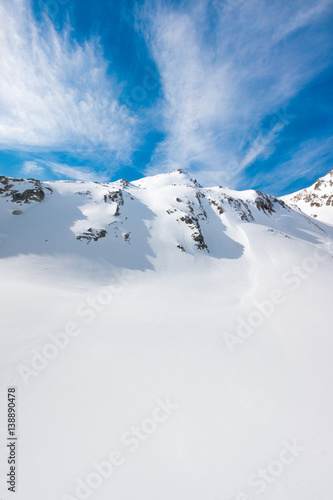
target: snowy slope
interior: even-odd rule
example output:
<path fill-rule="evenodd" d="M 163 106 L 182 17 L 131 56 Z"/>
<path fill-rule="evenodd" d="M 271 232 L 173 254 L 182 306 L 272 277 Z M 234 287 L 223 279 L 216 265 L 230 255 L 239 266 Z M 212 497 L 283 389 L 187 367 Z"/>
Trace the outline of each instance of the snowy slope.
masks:
<path fill-rule="evenodd" d="M 288 205 L 296 206 L 305 213 L 326 223 L 333 225 L 333 169 L 328 174 L 320 178 L 310 187 L 289 195 L 282 197 L 282 198 Z"/>
<path fill-rule="evenodd" d="M 17 386 L 18 438 L 17 493 L 8 492 L 3 475 L 0 479 L 2 499 L 33 500 L 113 499 L 163 500 L 279 500 L 330 499 L 333 491 L 333 439 L 331 428 L 333 409 L 331 398 L 333 341 L 330 327 L 333 265 L 332 227 L 316 221 L 275 198 L 253 191 L 236 192 L 223 187 L 203 188 L 181 170 L 129 183 L 53 182 L 0 178 L 0 207 L 1 399 L 6 407 L 6 387 Z M 7 448 L 0 449 L 0 471 L 7 471 Z M 0 418 L 2 443 L 7 438 L 6 415 L 3 411 Z"/>
<path fill-rule="evenodd" d="M 248 223 L 256 223 L 279 232 L 283 235 L 291 233 L 300 235 L 299 231 L 319 230 L 314 221 L 291 210 L 282 201 L 255 191 L 236 192 L 223 187 L 203 188 L 185 172 L 177 171 L 168 174 L 155 176 L 131 183 L 124 180 L 103 184 L 91 182 L 66 181 L 43 183 L 33 180 L 24 181 L 4 178 L 0 183 L 1 223 L 2 235 L 1 257 L 12 257 L 19 253 L 41 255 L 78 255 L 83 258 L 103 258 L 114 265 L 134 269 L 155 269 L 169 262 L 183 262 L 191 256 L 210 256 L 216 258 L 239 258 L 245 248 L 238 241 Z M 186 256 L 179 256 L 180 252 L 186 253 Z"/>

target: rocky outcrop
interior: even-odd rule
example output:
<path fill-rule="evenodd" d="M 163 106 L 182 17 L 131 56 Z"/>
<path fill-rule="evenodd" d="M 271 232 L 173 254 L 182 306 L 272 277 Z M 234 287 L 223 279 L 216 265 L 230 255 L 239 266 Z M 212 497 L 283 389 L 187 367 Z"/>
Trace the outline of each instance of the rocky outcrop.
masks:
<path fill-rule="evenodd" d="M 35 179 L 27 179 L 29 180 L 9 178 L 4 176 L 0 176 L 0 195 L 5 197 L 9 197 L 13 203 L 23 203 L 28 204 L 36 202 L 42 202 L 45 197 L 45 193 L 40 181 Z M 52 192 L 52 188 L 46 188 L 51 192 Z"/>
<path fill-rule="evenodd" d="M 100 238 L 104 238 L 109 233 L 104 229 L 94 230 L 90 227 L 88 230 L 81 235 L 77 236 L 76 238 L 81 241 L 86 241 L 88 245 L 92 240 L 97 242 Z"/>
<path fill-rule="evenodd" d="M 255 205 L 260 212 L 260 210 L 262 211 L 266 214 L 271 215 L 276 212 L 272 201 L 269 196 L 266 195 L 258 191 L 256 191 L 257 195 L 257 197 L 255 201 Z"/>
<path fill-rule="evenodd" d="M 295 206 L 302 210 L 306 214 L 323 221 L 332 224 L 333 222 L 333 209 L 327 207 L 333 207 L 333 169 L 328 174 L 321 178 L 317 179 L 315 183 L 311 186 L 296 193 L 282 197 L 286 202 L 292 206 Z"/>

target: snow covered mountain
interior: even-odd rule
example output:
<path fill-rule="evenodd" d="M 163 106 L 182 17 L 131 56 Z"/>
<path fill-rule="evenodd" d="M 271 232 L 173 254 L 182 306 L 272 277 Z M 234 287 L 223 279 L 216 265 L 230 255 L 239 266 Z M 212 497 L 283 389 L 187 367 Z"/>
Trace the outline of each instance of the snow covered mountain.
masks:
<path fill-rule="evenodd" d="M 265 226 L 274 233 L 284 237 L 293 235 L 296 227 L 318 231 L 319 226 L 311 219 L 297 213 L 288 207 L 283 201 L 256 191 L 237 192 L 223 187 L 203 188 L 185 172 L 180 170 L 130 183 L 123 179 L 112 183 L 101 183 L 77 181 L 40 182 L 34 179 L 23 180 L 0 177 L 1 228 L 3 233 L 2 256 L 7 257 L 23 252 L 37 254 L 74 253 L 84 257 L 103 257 L 114 265 L 134 269 L 156 268 L 176 259 L 180 263 L 185 257 L 179 257 L 179 251 L 193 257 L 202 254 L 217 258 L 239 258 L 243 250 L 238 238 L 230 233 L 243 233 L 244 224 Z"/>
<path fill-rule="evenodd" d="M 328 174 L 320 178 L 310 187 L 289 195 L 282 197 L 282 198 L 286 203 L 297 207 L 305 213 L 326 223 L 333 225 L 333 169 Z"/>
<path fill-rule="evenodd" d="M 220 187 L 204 188 L 182 170 L 130 182 L 123 180 L 111 183 L 63 181 L 47 182 L 0 177 L 0 279 L 1 329 L 0 337 L 1 399 L 7 405 L 7 387 L 17 388 L 17 500 L 143 499 L 148 500 L 256 500 L 295 500 L 332 498 L 333 437 L 331 430 L 333 407 L 331 400 L 333 341 L 330 325 L 333 284 L 333 228 L 270 196 L 252 190 L 240 192 Z M 0 470 L 8 472 L 8 447 L 0 447 Z M 1 442 L 7 441 L 7 416 L 4 410 L 0 416 Z M 11 498 L 5 474 L 0 477 L 1 498 Z"/>

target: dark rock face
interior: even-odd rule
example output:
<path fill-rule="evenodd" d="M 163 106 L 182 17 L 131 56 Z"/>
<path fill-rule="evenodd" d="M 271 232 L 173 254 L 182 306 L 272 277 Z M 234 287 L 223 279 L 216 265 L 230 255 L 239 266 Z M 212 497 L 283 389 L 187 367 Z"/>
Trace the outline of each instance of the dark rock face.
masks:
<path fill-rule="evenodd" d="M 233 197 L 227 196 L 226 195 L 226 200 L 227 200 L 230 206 L 232 206 L 237 215 L 241 218 L 240 219 L 247 222 L 254 221 L 254 219 L 251 211 L 247 203 L 241 200 L 232 198 Z"/>
<path fill-rule="evenodd" d="M 203 235 L 202 235 L 200 226 L 198 225 L 197 227 L 197 231 L 193 233 L 192 234 L 192 238 L 196 243 L 197 248 L 200 250 L 207 250 L 208 254 L 209 252 L 209 251 L 204 239 Z"/>
<path fill-rule="evenodd" d="M 256 201 L 255 199 L 255 204 L 258 210 L 262 210 L 265 213 L 270 215 L 275 212 L 274 204 L 273 203 L 268 196 L 258 191 L 256 191 L 257 195 L 258 195 Z"/>
<path fill-rule="evenodd" d="M 316 219 L 318 217 L 317 210 L 325 206 L 333 206 L 333 195 L 331 194 L 333 189 L 333 169 L 329 172 L 323 177 L 316 180 L 314 184 L 308 188 L 302 190 L 293 196 L 289 198 L 288 203 L 298 206 L 304 211 Z M 312 208 L 311 212 L 307 210 L 307 205 Z M 298 205 L 299 202 L 303 202 L 301 206 Z M 303 205 L 304 202 L 306 205 Z"/>
<path fill-rule="evenodd" d="M 119 190 L 111 192 L 108 193 L 108 198 L 113 202 L 115 202 L 120 206 L 124 204 L 123 194 L 122 190 L 119 189 Z"/>
<path fill-rule="evenodd" d="M 333 195 L 331 195 L 327 197 L 326 201 L 326 205 L 329 206 L 333 206 Z"/>
<path fill-rule="evenodd" d="M 87 245 L 91 241 L 97 241 L 101 238 L 105 238 L 108 233 L 105 229 L 94 230 L 90 227 L 86 232 L 81 235 L 76 237 L 78 240 L 82 241 L 82 240 L 87 242 Z"/>
<path fill-rule="evenodd" d="M 194 217 L 190 217 L 186 215 L 182 217 L 181 216 L 179 220 L 186 223 L 190 227 L 192 231 L 191 236 L 194 241 L 195 241 L 196 245 L 196 247 L 200 250 L 206 250 L 209 254 L 209 250 L 205 242 L 201 229 L 198 218 L 193 216 Z"/>
<path fill-rule="evenodd" d="M 15 192 L 12 193 L 12 201 L 15 202 L 19 202 L 30 203 L 34 201 L 40 202 L 44 200 L 45 196 L 45 194 L 42 188 L 39 188 L 35 189 L 29 189 L 24 191 L 23 193 Z"/>
<path fill-rule="evenodd" d="M 108 195 L 104 195 L 104 201 L 106 204 L 108 199 L 112 202 L 117 204 L 115 214 L 113 215 L 118 216 L 120 216 L 120 207 L 125 204 L 124 203 L 124 199 L 123 192 L 121 189 L 114 191 L 108 193 Z M 121 180 L 124 181 L 126 180 Z"/>
<path fill-rule="evenodd" d="M 210 204 L 215 206 L 216 207 L 219 214 L 220 215 L 222 215 L 224 212 L 222 207 L 220 203 L 219 205 L 215 200 L 211 199 L 213 200 L 209 200 L 209 202 Z"/>
<path fill-rule="evenodd" d="M 193 225 L 194 223 L 193 219 L 187 215 L 182 217 L 179 219 L 189 225 Z"/>
<path fill-rule="evenodd" d="M 303 198 L 299 195 L 294 197 L 294 201 L 299 201 L 303 199 L 305 202 L 309 203 L 311 207 L 321 207 L 325 205 L 329 206 L 333 206 L 333 195 L 328 196 L 327 194 L 323 194 L 322 196 L 318 196 L 317 194 L 313 193 L 312 194 L 308 194 L 303 196 Z"/>
<path fill-rule="evenodd" d="M 6 197 L 11 197 L 11 201 L 14 203 L 24 203 L 29 204 L 35 202 L 42 202 L 45 197 L 45 193 L 43 189 L 40 181 L 35 179 L 28 179 L 28 181 L 21 179 L 8 178 L 4 176 L 0 176 L 0 195 L 4 195 Z M 17 184 L 22 182 L 28 182 L 31 184 L 31 188 L 27 189 L 22 192 L 15 188 Z M 51 188 L 46 188 L 48 189 L 52 192 Z"/>
<path fill-rule="evenodd" d="M 325 186 L 333 187 L 333 179 L 329 179 L 328 177 L 330 176 L 333 177 L 333 170 L 332 170 L 324 177 L 326 178 L 319 178 L 314 185 L 314 189 L 317 190 L 321 190 L 322 187 L 327 187 Z"/>
<path fill-rule="evenodd" d="M 21 179 L 11 179 L 4 176 L 0 176 L 0 195 L 9 196 L 10 196 L 11 192 L 11 190 L 14 186 L 14 183 L 18 182 L 22 182 L 25 180 Z"/>
<path fill-rule="evenodd" d="M 279 203 L 281 207 L 287 210 L 290 210 L 288 206 L 283 200 L 279 199 L 274 197 L 273 199 L 274 203 Z"/>

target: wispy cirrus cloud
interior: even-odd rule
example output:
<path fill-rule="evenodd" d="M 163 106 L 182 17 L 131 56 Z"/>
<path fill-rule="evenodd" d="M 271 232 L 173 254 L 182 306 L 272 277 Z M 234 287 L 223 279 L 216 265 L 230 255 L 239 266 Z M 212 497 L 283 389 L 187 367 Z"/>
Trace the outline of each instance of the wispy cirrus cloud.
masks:
<path fill-rule="evenodd" d="M 176 7 L 169 4 L 146 2 L 143 8 L 137 12 L 138 26 L 145 36 L 160 74 L 163 93 L 161 125 L 166 137 L 158 146 L 147 171 L 152 173 L 182 167 L 200 171 L 200 178 L 205 182 L 213 182 L 221 178 L 226 182 L 237 183 L 237 176 L 257 159 L 268 157 L 274 150 L 282 130 L 288 125 L 289 121 L 284 119 L 274 119 L 305 86 L 332 62 L 330 50 L 332 43 L 329 29 L 321 26 L 332 6 L 332 1 L 324 0 L 320 1 L 310 0 L 290 2 L 275 2 L 256 0 L 228 2 L 208 2 L 200 0 L 192 3 L 184 2 Z M 273 120 L 272 126 L 265 124 Z"/>
<path fill-rule="evenodd" d="M 121 0 L 109 4 L 104 0 L 81 10 L 80 0 L 71 0 L 66 28 L 58 30 L 56 12 L 51 19 L 42 17 L 31 9 L 31 0 L 1 0 L 0 8 L 0 151 L 7 173 L 12 169 L 19 175 L 83 178 L 120 176 L 159 173 L 181 167 L 191 171 L 203 184 L 222 184 L 243 189 L 261 176 L 260 186 L 264 183 L 265 169 L 275 171 L 271 163 L 275 157 L 283 164 L 303 154 L 308 156 L 302 145 L 313 134 L 313 149 L 329 147 L 323 138 L 328 136 L 330 108 L 324 97 L 317 99 L 318 118 L 315 126 L 304 131 L 302 119 L 311 117 L 311 111 L 302 112 L 302 95 L 310 89 L 318 76 L 332 65 L 333 44 L 329 19 L 333 17 L 333 0 L 277 0 L 184 0 L 180 2 L 161 0 L 140 2 L 135 10 L 136 33 L 133 24 L 133 3 L 123 6 Z M 101 38 L 91 36 L 92 27 L 87 27 L 92 16 L 91 26 L 98 27 Z M 83 28 L 76 19 L 82 15 L 90 18 Z M 109 26 L 117 27 L 117 36 L 108 37 Z M 54 2 L 36 2 L 40 6 L 52 6 Z M 295 133 L 294 118 L 300 134 Z"/>
<path fill-rule="evenodd" d="M 98 172 L 88 167 L 80 166 L 72 166 L 65 163 L 61 163 L 53 161 L 43 160 L 36 161 L 25 161 L 22 168 L 22 173 L 26 175 L 33 175 L 38 176 L 43 174 L 44 178 L 49 172 L 60 178 L 67 178 L 75 180 L 92 181 L 98 181 L 102 182 L 110 179 L 106 173 Z"/>
<path fill-rule="evenodd" d="M 78 155 L 96 150 L 106 152 L 112 169 L 112 162 L 129 161 L 138 136 L 138 119 L 123 105 L 119 104 L 118 99 L 121 89 L 119 82 L 109 76 L 107 63 L 97 40 L 91 39 L 80 45 L 72 39 L 70 26 L 59 33 L 47 17 L 39 25 L 32 15 L 29 0 L 1 0 L 0 10 L 0 149 L 35 152 L 42 151 L 61 151 L 74 152 Z"/>
<path fill-rule="evenodd" d="M 276 168 L 266 174 L 264 179 L 257 175 L 253 176 L 252 180 L 253 184 L 263 184 L 263 190 L 270 192 L 278 190 L 284 191 L 289 194 L 295 189 L 288 190 L 288 183 L 291 187 L 294 182 L 300 179 L 306 180 L 309 186 L 313 181 L 313 177 L 315 173 L 315 178 L 325 175 L 329 170 L 333 168 L 333 137 L 325 138 L 319 141 L 316 139 L 310 139 L 303 142 L 297 150 L 293 151 L 288 159 L 279 163 Z"/>
<path fill-rule="evenodd" d="M 311 24 L 321 17 L 327 11 L 329 7 L 332 3 L 330 0 L 322 0 L 311 5 L 303 10 L 303 9 L 298 10 L 291 19 L 283 24 L 279 30 L 278 29 L 273 38 L 273 42 L 277 43 L 278 42 L 291 34 L 308 25 Z"/>
<path fill-rule="evenodd" d="M 76 180 L 91 181 L 97 181 L 102 182 L 110 179 L 106 174 L 101 172 L 97 172 L 90 168 L 82 166 L 71 166 L 64 163 L 60 163 L 49 161 L 44 162 L 45 167 L 53 173 L 61 178 L 68 178 Z"/>
<path fill-rule="evenodd" d="M 43 166 L 39 165 L 36 161 L 24 161 L 22 169 L 22 173 L 27 176 L 34 175 L 39 175 L 43 174 L 45 170 Z"/>

